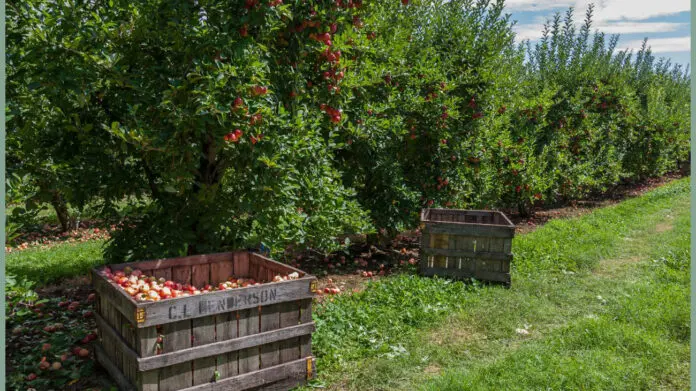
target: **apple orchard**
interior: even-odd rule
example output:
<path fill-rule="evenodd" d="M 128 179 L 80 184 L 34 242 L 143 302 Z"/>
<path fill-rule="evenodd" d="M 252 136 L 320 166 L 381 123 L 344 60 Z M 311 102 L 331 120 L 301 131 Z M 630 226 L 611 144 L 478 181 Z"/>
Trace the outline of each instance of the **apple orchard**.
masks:
<path fill-rule="evenodd" d="M 688 160 L 689 74 L 679 66 L 655 58 L 646 46 L 637 53 L 615 51 L 616 38 L 592 32 L 591 9 L 578 29 L 571 13 L 550 20 L 540 41 L 533 45 L 517 44 L 502 1 L 360 1 L 260 0 L 132 2 L 113 0 L 108 3 L 33 1 L 8 6 L 7 160 L 10 201 L 24 205 L 7 219 L 18 224 L 32 217 L 41 205 L 51 205 L 66 231 L 74 224 L 74 213 L 95 204 L 101 218 L 120 225 L 105 250 L 108 260 L 122 261 L 211 252 L 265 244 L 277 257 L 290 247 L 335 250 L 342 234 L 377 232 L 387 236 L 416 226 L 423 207 L 501 208 L 529 214 L 535 205 L 562 203 L 609 189 L 614 185 L 660 175 Z"/>

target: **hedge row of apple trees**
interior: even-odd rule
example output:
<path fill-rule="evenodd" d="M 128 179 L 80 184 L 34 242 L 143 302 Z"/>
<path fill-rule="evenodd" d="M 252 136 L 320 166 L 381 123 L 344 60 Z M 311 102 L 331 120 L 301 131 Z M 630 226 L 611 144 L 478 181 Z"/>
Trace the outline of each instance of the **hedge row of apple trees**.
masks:
<path fill-rule="evenodd" d="M 517 45 L 502 1 L 442 0 L 159 0 L 147 1 L 35 0 L 7 5 L 8 190 L 22 201 L 14 220 L 31 214 L 38 204 L 52 204 L 65 229 L 71 229 L 70 210 L 97 203 L 102 217 L 119 221 L 127 228 L 116 232 L 105 253 L 112 260 L 182 255 L 264 244 L 277 252 L 289 245 L 334 250 L 341 233 L 380 231 L 389 234 L 415 226 L 422 207 L 515 208 L 527 214 L 533 204 L 569 201 L 625 181 L 663 174 L 688 158 L 689 100 L 689 71 L 654 57 L 647 46 L 636 53 L 616 52 L 617 38 L 592 31 L 590 7 L 583 26 L 576 30 L 572 12 L 551 19 L 537 45 Z"/>

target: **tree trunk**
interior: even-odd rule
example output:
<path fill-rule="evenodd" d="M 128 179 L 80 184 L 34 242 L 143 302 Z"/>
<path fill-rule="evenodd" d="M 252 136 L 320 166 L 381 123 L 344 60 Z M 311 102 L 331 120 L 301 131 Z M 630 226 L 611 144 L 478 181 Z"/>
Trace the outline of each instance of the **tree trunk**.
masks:
<path fill-rule="evenodd" d="M 204 188 L 207 189 L 211 186 L 219 184 L 222 174 L 219 169 L 220 162 L 217 159 L 217 155 L 212 138 L 208 134 L 202 144 L 202 155 L 200 159 L 199 167 L 193 187 L 193 193 L 197 196 Z M 187 249 L 188 255 L 198 254 L 201 249 L 198 248 L 200 244 L 205 244 L 205 232 L 198 230 L 201 217 L 199 216 L 192 219 L 191 226 L 192 231 L 197 233 L 197 242 L 189 244 Z"/>
<path fill-rule="evenodd" d="M 518 212 L 520 216 L 521 217 L 526 218 L 531 217 L 531 204 L 530 206 L 528 202 L 523 201 L 519 201 L 518 204 Z"/>
<path fill-rule="evenodd" d="M 51 201 L 51 204 L 54 208 L 59 221 L 61 225 L 62 232 L 66 232 L 74 228 L 74 219 L 70 217 L 69 211 L 65 202 L 62 197 L 58 191 L 54 191 Z"/>

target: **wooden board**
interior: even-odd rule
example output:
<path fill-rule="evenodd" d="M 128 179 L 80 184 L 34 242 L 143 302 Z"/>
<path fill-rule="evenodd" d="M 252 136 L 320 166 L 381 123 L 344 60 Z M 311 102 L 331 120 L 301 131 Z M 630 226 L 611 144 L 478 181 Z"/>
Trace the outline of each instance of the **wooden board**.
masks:
<path fill-rule="evenodd" d="M 312 323 L 312 299 L 300 301 L 300 323 L 303 324 Z M 304 358 L 312 356 L 311 345 L 312 338 L 311 334 L 300 337 L 300 357 Z"/>
<path fill-rule="evenodd" d="M 224 352 L 229 352 L 247 350 L 252 347 L 257 351 L 255 359 L 258 363 L 258 350 L 261 345 L 283 341 L 309 335 L 315 330 L 315 324 L 312 322 L 302 324 L 270 331 L 263 333 L 256 333 L 229 340 L 216 342 L 215 343 L 183 349 L 146 358 L 141 358 L 138 360 L 139 370 L 144 371 L 171 366 L 200 358 L 215 356 Z"/>
<path fill-rule="evenodd" d="M 235 253 L 234 256 L 234 268 L 236 277 L 240 277 L 249 278 L 249 253 Z"/>
<path fill-rule="evenodd" d="M 113 271 L 122 270 L 128 266 L 142 270 L 144 272 L 150 270 L 155 270 L 165 268 L 183 266 L 190 266 L 204 264 L 208 264 L 232 259 L 238 252 L 227 252 L 223 253 L 200 255 L 162 259 L 141 261 L 118 264 L 109 265 Z"/>
<path fill-rule="evenodd" d="M 262 333 L 278 329 L 280 328 L 280 316 L 282 309 L 285 304 L 284 303 L 260 307 L 261 324 L 260 322 L 260 332 Z M 277 365 L 280 363 L 280 359 L 279 342 L 272 342 L 260 346 L 260 368 L 265 368 Z"/>
<path fill-rule="evenodd" d="M 453 222 L 444 222 L 440 223 L 426 223 L 426 230 L 431 234 L 435 234 L 439 233 L 444 234 L 450 234 L 474 236 L 482 236 L 506 238 L 512 238 L 514 235 L 514 227 L 511 228 L 502 226 L 469 224 Z"/>
<path fill-rule="evenodd" d="M 424 255 L 428 255 L 452 257 L 463 257 L 478 258 L 502 260 L 508 260 L 508 261 L 512 259 L 512 254 L 499 252 L 473 252 L 466 249 L 452 249 L 432 248 L 426 247 L 421 250 Z"/>
<path fill-rule="evenodd" d="M 135 310 L 137 303 L 123 290 L 118 288 L 104 277 L 98 273 L 96 269 L 92 269 L 92 283 L 95 290 L 103 299 L 100 304 L 107 304 L 114 307 L 131 323 L 136 324 L 135 314 Z M 110 309 L 104 308 L 103 310 L 107 311 Z"/>
<path fill-rule="evenodd" d="M 191 347 L 191 320 L 185 320 L 162 325 L 163 343 L 163 353 L 169 353 L 176 352 Z M 176 364 L 164 367 L 160 370 L 159 387 L 159 391 L 174 391 L 193 386 L 192 366 L 190 362 L 185 362 L 180 364 Z"/>
<path fill-rule="evenodd" d="M 215 316 L 216 322 L 216 342 L 222 342 L 238 338 L 237 311 L 232 312 L 221 314 Z M 238 373 L 238 360 L 237 356 L 238 352 L 235 351 L 230 353 L 225 352 L 217 356 L 216 361 L 216 369 L 221 379 L 237 375 Z"/>
<path fill-rule="evenodd" d="M 301 302 L 297 301 L 298 302 L 292 302 L 281 304 L 280 311 L 280 322 L 279 327 L 282 329 L 299 325 L 300 323 L 300 306 Z M 280 356 L 280 362 L 286 362 L 301 358 L 300 353 L 300 338 L 293 338 L 280 342 L 279 346 Z"/>
<path fill-rule="evenodd" d="M 192 347 L 206 347 L 215 342 L 215 317 L 213 316 L 192 319 Z M 215 380 L 216 362 L 216 356 L 210 356 L 208 357 L 200 358 L 193 361 L 193 385 L 197 385 L 207 383 Z"/>
<path fill-rule="evenodd" d="M 238 325 L 240 338 L 241 337 L 253 335 L 259 333 L 260 328 L 259 311 L 257 307 L 239 311 L 239 320 Z M 249 373 L 260 369 L 259 347 L 252 347 L 238 351 L 238 360 L 239 374 Z"/>
<path fill-rule="evenodd" d="M 120 371 L 111 361 L 106 354 L 101 346 L 97 345 L 95 348 L 95 357 L 97 361 L 107 372 L 115 381 L 121 391 L 135 391 L 136 389 L 133 384 L 128 381 Z"/>
<path fill-rule="evenodd" d="M 314 293 L 310 291 L 310 285 L 312 281 L 317 280 L 313 277 L 305 277 L 299 279 L 229 290 L 211 292 L 204 294 L 163 300 L 155 302 L 138 303 L 138 307 L 144 310 L 144 321 L 136 325 L 140 327 L 146 327 L 185 319 L 189 319 L 237 310 L 247 309 L 260 306 L 265 306 L 290 301 L 294 301 L 313 297 Z"/>
<path fill-rule="evenodd" d="M 477 270 L 472 272 L 464 269 L 456 270 L 437 268 L 428 268 L 422 271 L 424 276 L 432 276 L 436 275 L 442 277 L 471 278 L 483 281 L 510 283 L 511 278 L 509 273 L 499 272 L 481 271 Z"/>
<path fill-rule="evenodd" d="M 280 381 L 292 378 L 296 379 L 300 382 L 307 378 L 307 370 L 308 366 L 306 358 L 240 375 L 213 383 L 192 387 L 181 391 L 202 391 L 245 390 L 256 389 L 259 387 L 274 387 L 265 390 L 279 390 L 275 384 Z M 310 363 L 310 367 L 313 371 L 315 366 L 313 359 Z"/>

